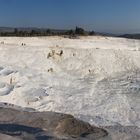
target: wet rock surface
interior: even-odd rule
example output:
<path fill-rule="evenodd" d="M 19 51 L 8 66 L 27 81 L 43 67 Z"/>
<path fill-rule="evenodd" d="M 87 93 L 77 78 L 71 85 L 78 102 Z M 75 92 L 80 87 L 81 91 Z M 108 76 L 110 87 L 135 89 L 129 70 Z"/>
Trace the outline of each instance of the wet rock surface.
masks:
<path fill-rule="evenodd" d="M 36 112 L 32 111 L 28 112 L 21 109 L 17 109 L 10 107 L 11 108 L 5 107 L 0 107 L 0 140 L 68 140 L 87 140 L 102 139 L 106 139 L 108 136 L 108 132 L 104 129 L 92 126 L 89 124 L 79 120 L 75 119 L 73 116 L 69 115 L 51 112 Z"/>

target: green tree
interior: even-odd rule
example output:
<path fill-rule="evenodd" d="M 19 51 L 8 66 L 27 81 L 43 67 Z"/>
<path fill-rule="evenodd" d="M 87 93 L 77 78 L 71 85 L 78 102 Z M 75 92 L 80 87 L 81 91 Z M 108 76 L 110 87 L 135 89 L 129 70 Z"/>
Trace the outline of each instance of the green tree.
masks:
<path fill-rule="evenodd" d="M 75 34 L 80 35 L 85 35 L 85 30 L 82 28 L 76 27 L 75 32 Z"/>

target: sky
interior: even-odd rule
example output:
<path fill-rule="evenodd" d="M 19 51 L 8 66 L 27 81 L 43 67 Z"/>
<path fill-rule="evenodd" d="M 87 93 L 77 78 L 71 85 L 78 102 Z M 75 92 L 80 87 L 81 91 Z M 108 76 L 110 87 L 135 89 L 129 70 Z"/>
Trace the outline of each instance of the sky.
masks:
<path fill-rule="evenodd" d="M 9 27 L 37 27 L 42 28 L 65 29 L 72 29 L 78 26 L 83 28 L 87 30 L 93 30 L 98 32 L 115 33 L 140 33 L 140 0 L 0 0 L 0 26 Z"/>

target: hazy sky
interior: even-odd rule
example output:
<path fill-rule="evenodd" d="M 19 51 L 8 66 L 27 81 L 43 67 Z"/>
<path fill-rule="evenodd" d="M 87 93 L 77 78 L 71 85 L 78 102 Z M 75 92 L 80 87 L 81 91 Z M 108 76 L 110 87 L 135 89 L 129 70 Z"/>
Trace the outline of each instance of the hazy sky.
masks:
<path fill-rule="evenodd" d="M 120 33 L 134 33 L 140 32 L 140 0 L 0 0 L 0 26 L 29 27 L 42 27 L 53 28 L 66 29 L 75 28 L 76 25 L 84 28 L 88 30 L 93 30 L 101 32 Z"/>

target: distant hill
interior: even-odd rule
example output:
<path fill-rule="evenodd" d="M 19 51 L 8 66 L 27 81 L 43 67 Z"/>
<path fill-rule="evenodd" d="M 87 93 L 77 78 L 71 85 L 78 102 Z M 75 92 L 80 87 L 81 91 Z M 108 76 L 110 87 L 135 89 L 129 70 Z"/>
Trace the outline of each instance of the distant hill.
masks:
<path fill-rule="evenodd" d="M 17 36 L 22 37 L 37 36 L 47 36 L 60 35 L 64 35 L 70 33 L 70 30 L 53 29 L 43 28 L 27 27 L 29 28 L 21 27 L 14 27 L 16 28 L 12 27 L 0 27 L 0 36 Z"/>
<path fill-rule="evenodd" d="M 30 32 L 33 30 L 39 32 L 37 31 L 42 32 L 46 32 L 44 31 L 48 30 L 48 28 L 42 28 L 30 27 L 24 28 L 26 27 L 14 27 L 16 28 L 12 27 L 0 27 L 0 33 L 3 32 L 12 32 L 16 29 L 15 28 L 19 31 L 23 31 Z M 65 32 L 69 30 L 65 30 L 57 29 L 59 30 L 55 29 L 50 29 L 52 31 L 56 33 L 59 32 Z"/>
<path fill-rule="evenodd" d="M 130 39 L 140 39 L 140 34 L 126 34 L 122 35 L 118 36 L 118 37 L 122 37 Z"/>
<path fill-rule="evenodd" d="M 13 32 L 14 30 L 14 28 L 6 27 L 0 27 L 0 33 L 3 32 Z"/>

